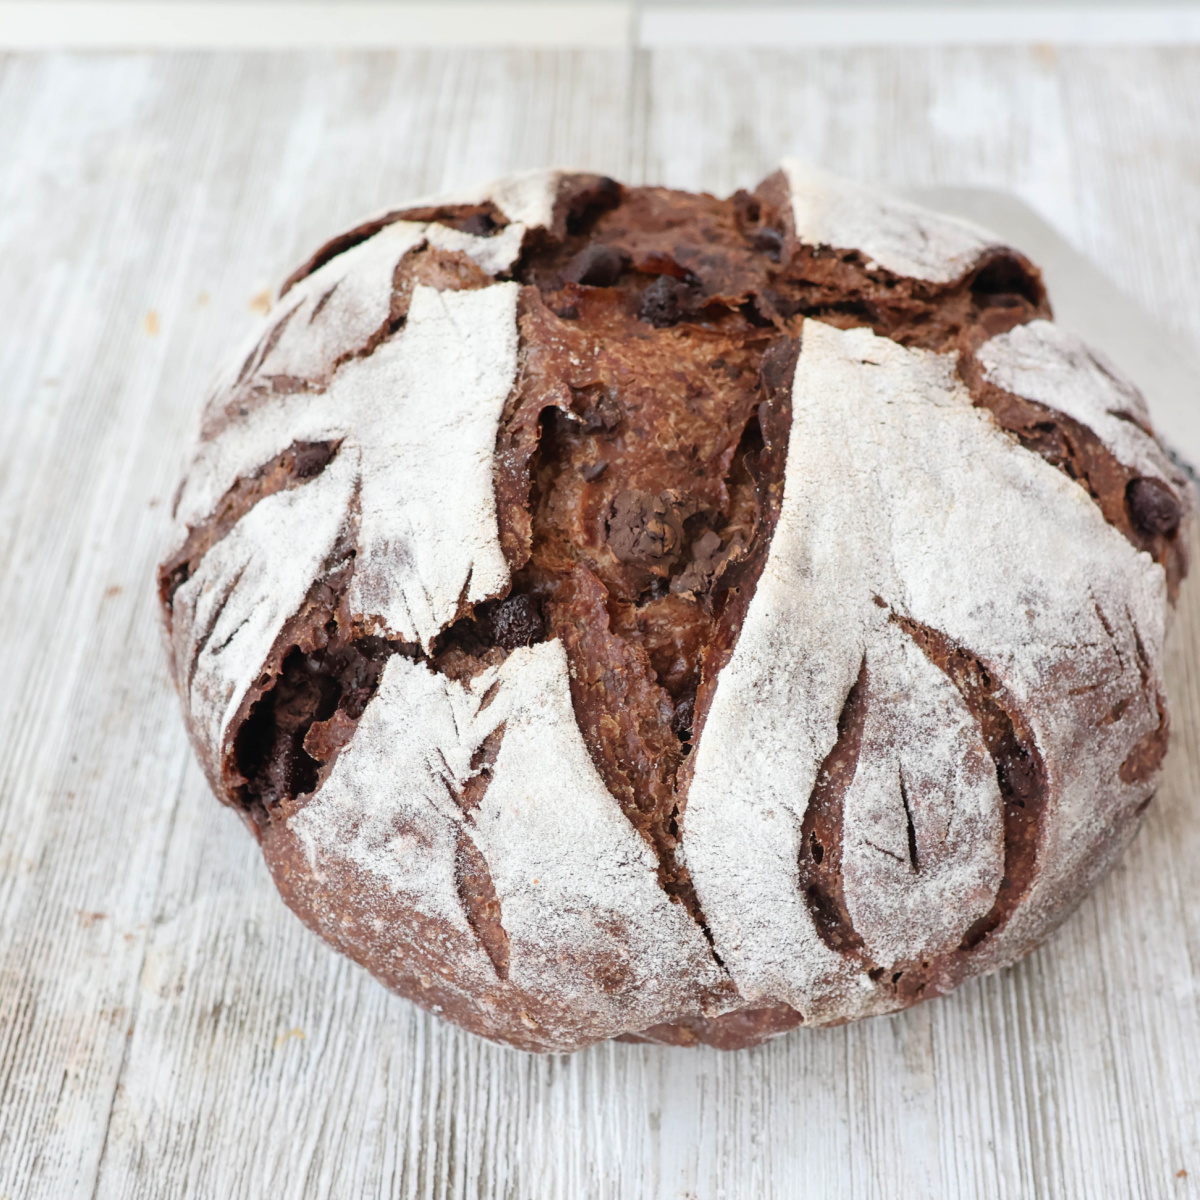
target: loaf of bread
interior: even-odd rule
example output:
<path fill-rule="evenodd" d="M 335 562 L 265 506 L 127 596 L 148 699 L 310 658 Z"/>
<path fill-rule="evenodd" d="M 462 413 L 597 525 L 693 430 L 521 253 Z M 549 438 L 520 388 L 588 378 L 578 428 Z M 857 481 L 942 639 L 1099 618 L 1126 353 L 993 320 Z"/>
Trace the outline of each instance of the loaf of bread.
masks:
<path fill-rule="evenodd" d="M 568 1051 L 609 1037 L 738 1048 L 791 1029 L 896 1011 L 1016 960 L 1044 939 L 1124 850 L 1153 794 L 1169 734 L 1162 676 L 1164 630 L 1183 575 L 1191 485 L 1155 439 L 1141 396 L 1103 357 L 1055 325 L 1037 267 L 984 231 L 788 161 L 755 190 L 720 199 L 556 170 L 510 177 L 480 191 L 391 210 L 330 241 L 286 281 L 273 311 L 211 396 L 174 512 L 177 535 L 158 577 L 172 668 L 194 747 L 215 793 L 254 830 L 284 900 L 315 931 L 401 994 L 482 1036 L 533 1051 Z"/>

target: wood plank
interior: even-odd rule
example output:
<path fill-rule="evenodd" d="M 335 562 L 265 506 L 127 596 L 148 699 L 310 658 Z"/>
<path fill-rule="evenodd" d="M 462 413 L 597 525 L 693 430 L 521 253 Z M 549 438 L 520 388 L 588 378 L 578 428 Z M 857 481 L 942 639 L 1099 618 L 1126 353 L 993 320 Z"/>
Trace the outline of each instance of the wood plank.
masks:
<path fill-rule="evenodd" d="M 249 835 L 211 799 L 187 749 L 161 660 L 149 579 L 165 533 L 165 509 L 211 367 L 248 326 L 250 299 L 337 227 L 395 198 L 552 161 L 721 191 L 752 182 L 788 152 L 900 187 L 972 184 L 1016 189 L 1169 324 L 1200 334 L 1198 51 L 938 51 L 472 52 L 0 58 L 0 307 L 5 437 L 0 463 L 0 598 L 18 633 L 5 642 L 0 731 L 0 1195 L 31 1196 L 719 1197 L 1072 1196 L 1127 1198 L 1195 1194 L 1200 1176 L 1200 848 L 1200 587 L 1186 590 L 1169 669 L 1177 733 L 1161 792 L 1127 858 L 1046 947 L 1018 966 L 909 1013 L 837 1030 L 800 1032 L 743 1055 L 607 1044 L 571 1057 L 532 1058 L 475 1040 L 393 997 L 302 929 L 277 898 Z"/>

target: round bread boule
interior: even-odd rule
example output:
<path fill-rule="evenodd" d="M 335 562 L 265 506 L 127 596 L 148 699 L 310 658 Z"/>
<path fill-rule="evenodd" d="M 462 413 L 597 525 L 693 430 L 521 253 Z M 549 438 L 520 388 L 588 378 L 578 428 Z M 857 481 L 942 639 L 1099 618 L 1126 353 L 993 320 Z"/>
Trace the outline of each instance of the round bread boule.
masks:
<path fill-rule="evenodd" d="M 214 791 L 254 829 L 283 898 L 309 926 L 401 994 L 483 1036 L 533 1051 L 567 1051 L 610 1037 L 741 1048 L 800 1024 L 823 1025 L 897 1010 L 1018 959 L 1048 935 L 1127 845 L 1153 792 L 1168 739 L 1161 656 L 1168 613 L 1184 573 L 1190 485 L 1155 440 L 1141 396 L 1108 363 L 1054 323 L 1037 268 L 986 233 L 789 161 L 754 191 L 724 200 L 557 170 L 511 177 L 468 197 L 436 199 L 386 213 L 331 241 L 290 278 L 261 330 L 207 403 L 198 448 L 175 505 L 176 542 L 159 575 L 171 662 L 194 746 Z"/>

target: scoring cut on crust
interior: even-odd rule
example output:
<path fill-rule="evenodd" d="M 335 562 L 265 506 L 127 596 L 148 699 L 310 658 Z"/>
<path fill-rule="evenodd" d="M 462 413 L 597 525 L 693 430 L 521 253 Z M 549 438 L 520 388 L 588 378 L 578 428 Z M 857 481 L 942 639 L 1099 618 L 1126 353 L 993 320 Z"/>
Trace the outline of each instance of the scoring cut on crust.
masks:
<path fill-rule="evenodd" d="M 1123 849 L 1153 791 L 1167 738 L 1160 660 L 1168 605 L 1184 573 L 1188 484 L 1155 441 L 1140 396 L 1108 364 L 1053 325 L 1035 267 L 984 232 L 791 162 L 757 189 L 722 201 L 563 172 L 530 173 L 469 196 L 437 197 L 379 215 L 325 246 L 287 281 L 279 303 L 206 406 L 197 456 L 177 498 L 175 545 L 159 574 L 172 666 L 196 749 L 217 794 L 248 817 L 285 899 L 307 923 L 398 991 L 487 1037 L 535 1050 L 569 1050 L 606 1037 L 744 1046 L 803 1022 L 825 1024 L 900 1008 L 1016 959 L 1048 934 Z"/>
<path fill-rule="evenodd" d="M 914 827 L 914 857 L 933 861 L 925 871 L 868 870 L 866 848 L 881 821 L 895 831 L 921 803 L 902 781 L 905 759 L 920 758 L 906 743 L 923 727 L 923 753 L 939 763 L 943 780 L 968 766 L 960 743 L 961 707 L 927 670 L 894 684 L 897 630 L 925 627 L 984 662 L 1011 694 L 1045 763 L 1047 806 L 1041 817 L 1036 871 L 1020 909 L 973 955 L 993 967 L 1022 952 L 1034 923 L 1052 920 L 1065 898 L 1055 886 L 1095 853 L 1098 830 L 1124 831 L 1150 790 L 1144 780 L 1125 786 L 1117 778 L 1121 765 L 1160 724 L 1155 692 L 1145 690 L 1143 670 L 1158 680 L 1166 603 L 1163 572 L 1111 528 L 1083 490 L 1004 435 L 956 377 L 954 358 L 901 347 L 866 330 L 839 331 L 813 321 L 805 323 L 792 397 L 793 419 L 783 506 L 768 559 L 732 658 L 720 678 L 697 753 L 687 812 L 687 856 L 720 953 L 744 996 L 782 998 L 802 1011 L 856 1016 L 880 1003 L 851 958 L 821 942 L 813 898 L 799 889 L 796 863 L 812 853 L 799 836 L 819 770 L 839 739 L 838 716 L 865 669 L 868 730 L 879 705 L 891 708 L 890 731 L 865 735 L 842 818 L 843 875 L 849 911 L 909 907 L 904 892 L 916 883 L 975 913 L 995 850 L 995 820 L 979 819 L 979 798 L 970 786 L 946 790 Z M 934 961 L 945 950 L 944 913 L 916 903 L 908 930 L 939 989 L 949 986 L 964 963 Z M 922 829 L 943 827 L 952 817 L 964 856 L 946 855 L 934 837 L 923 847 Z M 928 712 L 941 708 L 940 737 L 933 738 Z M 886 957 L 867 968 L 893 968 Z"/>

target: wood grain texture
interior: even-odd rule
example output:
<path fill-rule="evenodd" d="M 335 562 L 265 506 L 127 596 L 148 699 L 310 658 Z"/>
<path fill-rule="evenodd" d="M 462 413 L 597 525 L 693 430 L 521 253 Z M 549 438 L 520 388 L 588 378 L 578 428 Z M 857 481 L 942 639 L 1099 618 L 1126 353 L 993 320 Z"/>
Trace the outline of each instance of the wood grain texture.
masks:
<path fill-rule="evenodd" d="M 0 57 L 0 578 L 7 624 L 0 698 L 0 1197 L 615 1197 L 1074 1197 L 1153 1200 L 1200 1193 L 1200 588 L 1186 589 L 1169 670 L 1176 729 L 1165 782 L 1129 855 L 1046 947 L 1018 966 L 909 1013 L 834 1030 L 801 1032 L 742 1055 L 607 1044 L 569 1058 L 534 1058 L 476 1041 L 390 995 L 307 933 L 279 902 L 248 833 L 211 799 L 187 748 L 159 646 L 151 583 L 173 489 L 211 369 L 248 328 L 252 298 L 343 223 L 396 198 L 552 161 L 723 192 L 757 179 L 787 152 L 899 187 L 968 183 L 1011 188 L 1031 202 L 1169 326 L 1200 336 L 1200 52 L 1039 50 L 656 52 L 429 51 L 387 54 Z"/>

